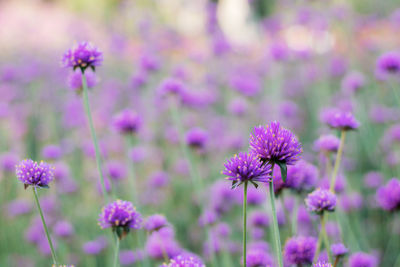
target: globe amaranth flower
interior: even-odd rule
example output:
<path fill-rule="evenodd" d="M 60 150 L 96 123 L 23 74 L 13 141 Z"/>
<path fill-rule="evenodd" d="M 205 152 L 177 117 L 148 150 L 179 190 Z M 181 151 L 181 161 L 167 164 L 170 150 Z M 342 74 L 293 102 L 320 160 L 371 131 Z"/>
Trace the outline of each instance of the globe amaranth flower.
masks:
<path fill-rule="evenodd" d="M 113 124 L 116 130 L 121 133 L 124 134 L 132 134 L 137 132 L 140 128 L 142 124 L 142 119 L 140 115 L 134 111 L 129 109 L 125 109 L 116 115 L 113 120 Z"/>
<path fill-rule="evenodd" d="M 269 125 L 256 127 L 250 137 L 250 147 L 251 151 L 255 154 L 264 162 L 283 163 L 287 165 L 292 165 L 296 163 L 299 159 L 299 155 L 302 151 L 302 147 L 300 143 L 292 132 L 280 126 L 279 122 L 273 121 Z"/>
<path fill-rule="evenodd" d="M 126 235 L 132 229 L 139 229 L 141 226 L 142 218 L 140 213 L 136 211 L 136 209 L 131 202 L 121 200 L 117 200 L 103 207 L 102 211 L 99 217 L 99 224 L 102 229 L 111 227 L 116 233 L 120 239 Z"/>
<path fill-rule="evenodd" d="M 62 63 L 64 67 L 72 67 L 74 70 L 78 68 L 84 73 L 87 68 L 91 68 L 94 72 L 97 66 L 100 66 L 103 60 L 103 54 L 99 51 L 97 47 L 88 42 L 82 42 L 75 45 L 64 54 L 62 59 Z"/>
<path fill-rule="evenodd" d="M 400 182 L 397 178 L 392 178 L 387 184 L 381 187 L 377 190 L 376 196 L 378 204 L 385 210 L 390 211 L 394 211 L 400 209 Z"/>
<path fill-rule="evenodd" d="M 360 125 L 359 121 L 357 121 L 351 112 L 343 111 L 339 109 L 334 108 L 332 109 L 328 109 L 322 112 L 321 117 L 322 121 L 332 128 L 343 130 L 353 130 L 357 129 Z"/>
<path fill-rule="evenodd" d="M 333 267 L 331 266 L 333 265 L 328 262 L 323 261 L 319 261 L 312 266 L 314 267 Z"/>
<path fill-rule="evenodd" d="M 312 237 L 305 237 L 302 236 L 298 237 L 293 237 L 288 240 L 285 245 L 284 252 L 285 258 L 289 264 L 311 264 L 316 250 L 316 239 Z"/>
<path fill-rule="evenodd" d="M 148 217 L 144 224 L 144 228 L 148 231 L 150 232 L 157 231 L 162 228 L 167 226 L 168 224 L 168 222 L 166 218 L 162 215 L 158 214 L 151 215 L 153 216 Z"/>
<path fill-rule="evenodd" d="M 242 152 L 233 157 L 224 164 L 225 170 L 221 173 L 227 176 L 227 180 L 232 180 L 232 187 L 235 188 L 244 182 L 252 182 L 256 187 L 256 182 L 261 182 L 266 183 L 270 181 L 271 177 L 271 167 L 269 164 L 263 165 L 255 154 Z"/>
<path fill-rule="evenodd" d="M 353 254 L 352 254 L 349 259 L 349 267 L 377 267 L 378 265 L 378 261 L 376 257 L 372 255 L 362 252 L 357 252 Z"/>
<path fill-rule="evenodd" d="M 274 263 L 273 258 L 268 252 L 268 251 L 260 249 L 249 249 L 246 256 L 246 265 L 249 267 L 270 267 L 274 266 Z"/>
<path fill-rule="evenodd" d="M 334 210 L 336 206 L 336 198 L 335 194 L 334 194 L 328 190 L 318 188 L 308 195 L 305 201 L 306 205 L 309 210 L 318 214 L 322 214 L 325 211 L 334 211 Z"/>
<path fill-rule="evenodd" d="M 344 245 L 345 244 L 340 243 L 336 243 L 331 245 L 331 251 L 333 256 L 338 257 L 342 257 L 346 255 L 349 251 Z"/>
<path fill-rule="evenodd" d="M 365 78 L 363 74 L 359 72 L 355 71 L 354 71 L 345 76 L 341 83 L 342 89 L 343 90 L 346 92 L 353 93 L 355 93 L 362 88 L 365 84 Z"/>
<path fill-rule="evenodd" d="M 173 78 L 168 78 L 163 81 L 162 82 L 158 90 L 159 90 L 159 95 L 163 97 L 169 95 L 175 95 L 182 96 L 185 92 L 187 90 L 185 85 L 184 84 L 184 83 L 177 79 Z"/>
<path fill-rule="evenodd" d="M 314 143 L 314 148 L 316 151 L 335 152 L 338 150 L 340 143 L 340 139 L 333 135 L 321 135 Z"/>
<path fill-rule="evenodd" d="M 207 142 L 208 138 L 208 133 L 204 130 L 200 128 L 191 128 L 186 134 L 185 138 L 188 145 L 195 148 L 200 149 L 204 148 Z"/>
<path fill-rule="evenodd" d="M 53 170 L 55 169 L 48 164 L 42 161 L 38 163 L 30 159 L 25 159 L 16 166 L 16 175 L 19 180 L 24 183 L 25 190 L 29 185 L 36 187 L 42 187 L 47 188 L 49 183 L 54 179 L 54 173 Z"/>
<path fill-rule="evenodd" d="M 190 253 L 186 253 L 188 254 L 183 254 L 176 256 L 170 260 L 170 261 L 167 265 L 167 263 L 162 264 L 160 267 L 204 267 L 206 266 L 201 259 L 197 256 Z"/>
<path fill-rule="evenodd" d="M 384 79 L 389 76 L 392 75 L 396 75 L 400 74 L 400 52 L 395 51 L 391 51 L 385 53 L 378 58 L 376 64 L 376 74 L 378 78 L 382 78 Z"/>

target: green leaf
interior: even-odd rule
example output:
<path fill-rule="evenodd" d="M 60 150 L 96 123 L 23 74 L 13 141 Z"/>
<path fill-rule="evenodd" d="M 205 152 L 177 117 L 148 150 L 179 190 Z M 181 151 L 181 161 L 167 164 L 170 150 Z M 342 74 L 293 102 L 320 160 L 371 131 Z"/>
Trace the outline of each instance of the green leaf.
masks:
<path fill-rule="evenodd" d="M 281 171 L 281 175 L 283 182 L 286 182 L 287 174 L 287 166 L 285 162 L 277 161 L 279 162 L 275 162 L 279 165 Z"/>
<path fill-rule="evenodd" d="M 258 184 L 253 181 L 250 181 L 256 189 L 258 188 Z"/>

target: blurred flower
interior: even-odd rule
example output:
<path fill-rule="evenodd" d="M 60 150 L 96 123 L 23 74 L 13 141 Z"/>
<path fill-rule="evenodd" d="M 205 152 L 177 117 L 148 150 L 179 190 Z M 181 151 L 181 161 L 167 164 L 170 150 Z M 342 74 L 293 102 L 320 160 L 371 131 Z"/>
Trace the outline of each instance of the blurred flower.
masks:
<path fill-rule="evenodd" d="M 164 227 L 158 231 L 153 233 L 149 236 L 145 245 L 145 249 L 147 253 L 151 258 L 160 260 L 164 259 L 165 253 L 170 259 L 180 254 L 182 250 L 178 243 L 174 240 L 174 234 L 173 230 L 169 227 Z"/>
<path fill-rule="evenodd" d="M 376 267 L 378 266 L 378 262 L 377 258 L 373 256 L 363 252 L 357 252 L 353 254 L 352 254 L 349 259 L 349 267 Z"/>
<path fill-rule="evenodd" d="M 262 161 L 267 162 L 273 162 L 275 163 L 280 162 L 284 163 L 288 165 L 293 165 L 298 159 L 299 155 L 302 151 L 301 143 L 299 143 L 296 137 L 288 130 L 280 126 L 279 122 L 274 121 L 264 127 L 262 126 L 255 127 L 253 132 L 250 137 L 250 150 L 258 156 Z"/>
<path fill-rule="evenodd" d="M 246 265 L 249 267 L 260 267 L 260 266 L 264 267 L 270 266 L 274 266 L 274 264 L 273 257 L 267 252 L 269 251 L 258 249 L 249 249 L 247 253 L 246 260 Z"/>
<path fill-rule="evenodd" d="M 397 178 L 393 178 L 385 185 L 380 187 L 377 191 L 376 195 L 378 204 L 384 209 L 389 211 L 393 211 L 399 209 L 400 207 L 400 182 Z"/>
<path fill-rule="evenodd" d="M 60 237 L 66 237 L 71 236 L 74 232 L 74 228 L 72 224 L 70 222 L 66 221 L 59 221 L 54 225 L 53 230 L 55 234 L 56 235 Z"/>
<path fill-rule="evenodd" d="M 186 255 L 184 254 L 183 254 L 173 257 L 168 264 L 163 264 L 159 267 L 204 267 L 206 266 L 198 256 L 194 256 L 191 254 Z"/>
<path fill-rule="evenodd" d="M 55 145 L 46 145 L 42 150 L 42 156 L 47 160 L 55 160 L 59 159 L 62 155 L 62 150 L 59 146 Z"/>
<path fill-rule="evenodd" d="M 73 90 L 79 94 L 81 93 L 83 89 L 82 80 L 82 73 L 80 70 L 76 70 L 70 74 L 68 78 L 68 84 L 69 88 Z M 86 71 L 84 74 L 86 78 L 87 86 L 89 89 L 95 87 L 98 82 L 98 80 L 94 72 L 90 71 Z"/>
<path fill-rule="evenodd" d="M 356 120 L 351 112 L 345 112 L 341 110 L 333 108 L 334 109 L 328 109 L 322 112 L 321 117 L 322 121 L 330 126 L 330 127 L 339 129 L 344 130 L 352 130 L 357 129 L 360 125 L 360 123 Z"/>
<path fill-rule="evenodd" d="M 199 226 L 203 227 L 213 225 L 218 219 L 218 213 L 217 215 L 214 211 L 206 210 L 200 215 L 200 216 L 198 220 Z"/>
<path fill-rule="evenodd" d="M 75 45 L 64 54 L 62 59 L 62 63 L 64 67 L 72 67 L 74 71 L 76 68 L 80 68 L 82 72 L 85 72 L 86 68 L 90 67 L 95 72 L 95 67 L 100 66 L 103 60 L 103 54 L 94 46 L 90 43 L 86 42 L 82 42 L 76 45 Z"/>
<path fill-rule="evenodd" d="M 262 211 L 254 211 L 249 214 L 249 224 L 253 227 L 259 227 L 264 228 L 269 226 L 270 222 L 268 214 Z"/>
<path fill-rule="evenodd" d="M 186 89 L 185 85 L 179 80 L 178 80 L 174 78 L 168 78 L 164 80 L 163 80 L 158 90 L 159 94 L 163 97 L 169 95 L 169 94 L 181 96 L 183 95 Z"/>
<path fill-rule="evenodd" d="M 187 144 L 192 147 L 199 149 L 203 149 L 205 146 L 207 142 L 208 138 L 208 133 L 204 130 L 200 128 L 192 128 L 187 132 L 185 137 L 186 141 Z"/>
<path fill-rule="evenodd" d="M 341 243 L 331 244 L 331 251 L 333 256 L 337 257 L 341 257 L 347 254 L 350 251 L 344 246 L 345 245 Z"/>
<path fill-rule="evenodd" d="M 368 172 L 364 177 L 364 185 L 368 188 L 376 188 L 380 186 L 383 182 L 383 180 L 384 180 L 382 175 L 380 172 L 370 171 L 372 172 Z"/>
<path fill-rule="evenodd" d="M 168 224 L 168 222 L 166 218 L 162 215 L 158 214 L 154 214 L 154 215 L 148 217 L 145 222 L 144 224 L 144 228 L 148 231 L 150 232 L 157 231 L 162 228 L 167 226 Z"/>
<path fill-rule="evenodd" d="M 318 213 L 316 214 L 321 214 L 325 211 L 334 211 L 334 210 L 336 206 L 336 198 L 335 194 L 334 194 L 328 190 L 318 188 L 308 195 L 305 201 L 308 209 L 313 212 Z"/>
<path fill-rule="evenodd" d="M 228 108 L 231 113 L 237 116 L 243 116 L 246 112 L 248 109 L 248 105 L 244 98 L 237 98 L 235 99 L 234 99 L 229 103 L 229 107 Z"/>
<path fill-rule="evenodd" d="M 153 188 L 161 188 L 167 186 L 169 183 L 169 175 L 165 172 L 161 171 L 158 171 L 151 174 L 148 181 L 149 181 L 149 186 Z"/>
<path fill-rule="evenodd" d="M 38 163 L 30 159 L 26 159 L 19 163 L 16 168 L 16 175 L 19 180 L 23 183 L 26 189 L 30 185 L 37 187 L 48 187 L 48 184 L 54 179 L 54 175 L 53 168 L 48 164 L 42 161 Z"/>
<path fill-rule="evenodd" d="M 301 237 L 293 237 L 289 239 L 286 243 L 284 248 L 284 252 L 285 258 L 289 264 L 300 264 L 298 265 L 306 264 L 310 264 L 312 263 L 316 248 L 316 239 L 312 237 L 305 237 L 299 236 Z"/>
<path fill-rule="evenodd" d="M 266 183 L 270 181 L 271 175 L 271 167 L 269 164 L 262 166 L 262 164 L 259 160 L 254 154 L 241 152 L 233 157 L 224 164 L 225 170 L 221 173 L 227 176 L 227 180 L 232 180 L 232 187 L 235 188 L 244 182 L 251 182 L 254 184 L 258 182 Z"/>
<path fill-rule="evenodd" d="M 113 231 L 115 231 L 120 239 L 130 232 L 130 228 L 135 229 L 140 229 L 142 220 L 141 214 L 136 211 L 136 209 L 131 202 L 119 200 L 117 200 L 103 207 L 102 211 L 99 218 L 99 224 L 102 229 L 112 227 Z"/>
<path fill-rule="evenodd" d="M 396 51 L 389 51 L 391 52 L 387 52 L 382 55 L 377 59 L 376 68 L 376 75 L 377 73 L 379 79 L 385 79 L 389 77 L 387 76 L 394 75 L 398 75 L 400 72 L 400 53 Z"/>
<path fill-rule="evenodd" d="M 332 267 L 332 264 L 329 263 L 324 261 L 319 261 L 312 266 L 314 267 Z"/>
<path fill-rule="evenodd" d="M 127 250 L 121 250 L 119 255 L 120 263 L 123 266 L 128 265 L 132 265 L 140 261 L 144 258 L 143 251 L 139 250 L 135 251 Z"/>
<path fill-rule="evenodd" d="M 365 84 L 365 78 L 363 74 L 359 72 L 355 71 L 350 73 L 343 78 L 341 86 L 342 86 L 342 90 L 349 93 L 355 93 L 359 91 Z"/>
<path fill-rule="evenodd" d="M 82 246 L 82 248 L 85 254 L 94 255 L 96 255 L 102 252 L 107 246 L 107 239 L 104 237 L 100 237 L 95 240 L 87 242 Z"/>
<path fill-rule="evenodd" d="M 106 168 L 107 176 L 116 181 L 119 180 L 126 178 L 127 174 L 127 170 L 126 169 L 125 164 L 122 163 L 118 161 L 108 161 L 105 167 Z"/>
<path fill-rule="evenodd" d="M 314 148 L 318 151 L 322 151 L 335 152 L 338 150 L 340 142 L 339 138 L 333 135 L 321 135 L 314 143 Z"/>
<path fill-rule="evenodd" d="M 17 165 L 18 161 L 19 160 L 17 155 L 11 152 L 7 152 L 9 153 L 2 154 L 0 157 L 0 161 L 1 167 L 4 172 L 10 172 L 10 173 L 15 171 L 15 166 Z"/>
<path fill-rule="evenodd" d="M 113 124 L 116 130 L 122 134 L 132 134 L 137 132 L 140 128 L 142 124 L 142 120 L 141 116 L 134 111 L 129 109 L 125 109 L 116 115 L 113 119 Z"/>
<path fill-rule="evenodd" d="M 9 217 L 14 217 L 25 214 L 31 212 L 32 208 L 32 203 L 29 201 L 22 199 L 17 199 L 8 203 L 6 206 L 7 213 Z"/>

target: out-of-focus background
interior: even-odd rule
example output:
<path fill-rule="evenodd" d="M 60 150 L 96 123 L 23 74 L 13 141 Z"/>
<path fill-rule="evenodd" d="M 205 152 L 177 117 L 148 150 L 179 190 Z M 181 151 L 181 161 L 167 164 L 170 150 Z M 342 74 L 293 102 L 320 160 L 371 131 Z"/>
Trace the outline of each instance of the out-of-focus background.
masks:
<path fill-rule="evenodd" d="M 327 224 L 330 241 L 345 243 L 350 255 L 362 251 L 375 258 L 381 267 L 400 266 L 399 214 L 381 209 L 376 200 L 376 190 L 400 172 L 399 134 L 400 110 L 397 96 L 400 68 L 382 74 L 375 64 L 383 53 L 400 50 L 400 4 L 398 0 L 218 0 L 59 0 L 2 0 L 0 4 L 0 239 L 0 266 L 50 266 L 50 252 L 32 196 L 15 177 L 15 165 L 24 158 L 47 161 L 55 166 L 56 177 L 50 189 L 40 191 L 40 199 L 61 262 L 78 266 L 111 266 L 113 247 L 110 231 L 99 229 L 97 221 L 104 199 L 101 193 L 92 142 L 80 95 L 79 74 L 61 66 L 62 54 L 76 43 L 87 40 L 103 51 L 104 61 L 91 76 L 90 102 L 96 131 L 98 135 L 108 188 L 113 197 L 133 201 L 131 166 L 135 166 L 135 187 L 139 197 L 136 205 L 144 218 L 157 213 L 164 214 L 170 224 L 166 235 L 147 235 L 139 242 L 133 232 L 121 244 L 121 266 L 142 266 L 145 257 L 155 267 L 185 250 L 199 255 L 208 266 L 241 266 L 241 218 L 242 190 L 232 190 L 221 174 L 224 162 L 234 154 L 248 149 L 248 138 L 254 126 L 276 120 L 296 134 L 303 145 L 302 159 L 319 169 L 311 189 L 327 186 L 328 164 L 335 156 L 327 157 L 314 142 L 322 135 L 339 133 L 324 124 L 323 113 L 331 108 L 349 111 L 362 123 L 358 131 L 348 132 L 338 187 L 340 218 L 330 217 Z M 283 245 L 295 235 L 318 236 L 318 217 L 307 212 L 303 201 L 308 192 L 287 192 L 276 201 Z M 169 112 L 171 107 L 160 94 L 160 87 L 166 78 L 178 79 L 186 87 L 178 105 L 182 129 L 177 126 Z M 144 122 L 131 144 L 114 129 L 114 117 L 123 109 L 133 109 Z M 265 242 L 268 248 L 263 251 L 275 265 L 273 244 L 268 223 L 261 227 L 249 219 L 249 243 Z M 251 189 L 249 214 L 261 213 L 269 218 L 266 188 Z M 203 182 L 202 188 L 193 188 L 190 177 L 193 170 Z M 359 267 L 345 258 L 337 266 Z M 190 160 L 182 151 L 189 148 Z"/>

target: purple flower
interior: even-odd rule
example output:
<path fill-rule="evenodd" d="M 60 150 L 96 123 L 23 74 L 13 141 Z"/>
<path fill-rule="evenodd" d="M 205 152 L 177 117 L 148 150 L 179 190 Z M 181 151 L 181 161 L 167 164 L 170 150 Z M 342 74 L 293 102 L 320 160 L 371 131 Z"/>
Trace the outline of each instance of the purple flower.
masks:
<path fill-rule="evenodd" d="M 126 178 L 127 173 L 126 168 L 124 164 L 118 161 L 111 161 L 106 164 L 106 171 L 108 175 L 111 179 L 116 181 L 119 180 Z"/>
<path fill-rule="evenodd" d="M 384 79 L 388 76 L 393 74 L 397 76 L 400 72 L 400 53 L 396 51 L 389 51 L 391 52 L 387 52 L 382 55 L 377 59 L 376 68 L 376 73 L 379 77 Z"/>
<path fill-rule="evenodd" d="M 225 170 L 221 173 L 227 176 L 227 180 L 233 181 L 231 185 L 235 188 L 239 185 L 244 182 L 252 182 L 253 184 L 257 182 L 261 182 L 266 183 L 270 181 L 271 177 L 271 167 L 269 164 L 262 166 L 262 161 L 261 163 L 255 154 L 242 152 L 233 157 L 224 164 Z"/>
<path fill-rule="evenodd" d="M 185 86 L 181 81 L 174 78 L 166 78 L 161 84 L 159 88 L 159 93 L 162 97 L 170 94 L 182 96 L 187 88 Z"/>
<path fill-rule="evenodd" d="M 54 179 L 54 175 L 53 168 L 48 164 L 42 161 L 38 163 L 30 159 L 25 159 L 16 166 L 16 175 L 19 180 L 24 183 L 25 189 L 30 185 L 37 187 L 48 187 L 48 184 Z"/>
<path fill-rule="evenodd" d="M 237 71 L 232 75 L 230 83 L 233 88 L 244 95 L 244 96 L 253 97 L 258 94 L 261 90 L 261 82 L 260 78 L 256 75 L 250 72 L 243 72 L 242 70 L 238 70 L 240 71 Z"/>
<path fill-rule="evenodd" d="M 352 254 L 349 259 L 349 267 L 376 267 L 378 266 L 378 262 L 377 258 L 373 256 L 363 252 L 357 252 L 353 254 Z"/>
<path fill-rule="evenodd" d="M 162 215 L 158 214 L 151 215 L 153 216 L 148 217 L 144 224 L 144 228 L 148 231 L 151 232 L 160 230 L 162 228 L 167 226 L 168 224 L 168 222 L 166 218 Z"/>
<path fill-rule="evenodd" d="M 368 188 L 375 188 L 379 187 L 382 183 L 383 181 L 383 177 L 381 173 L 373 171 L 369 172 L 364 176 L 364 185 Z"/>
<path fill-rule="evenodd" d="M 95 240 L 87 242 L 82 246 L 82 248 L 85 254 L 94 255 L 96 255 L 103 251 L 107 246 L 107 240 L 106 238 L 101 236 Z"/>
<path fill-rule="evenodd" d="M 294 165 L 288 167 L 287 178 L 284 184 L 284 186 L 293 190 L 297 192 L 308 191 L 315 187 L 317 181 L 318 175 L 318 168 L 313 165 L 303 160 L 300 160 Z M 281 175 L 277 172 L 274 176 L 275 177 Z"/>
<path fill-rule="evenodd" d="M 272 256 L 269 254 L 267 250 L 257 249 L 249 249 L 247 253 L 246 260 L 246 265 L 249 267 L 261 267 L 274 266 L 274 262 Z"/>
<path fill-rule="evenodd" d="M 320 151 L 335 152 L 338 150 L 340 142 L 339 138 L 333 135 L 321 135 L 314 143 L 314 147 L 316 151 Z"/>
<path fill-rule="evenodd" d="M 333 256 L 337 257 L 341 257 L 347 254 L 350 251 L 344 246 L 345 245 L 341 243 L 331 244 L 331 251 Z"/>
<path fill-rule="evenodd" d="M 122 266 L 135 264 L 137 262 L 142 260 L 144 255 L 143 256 L 143 251 L 139 250 L 135 251 L 127 250 L 121 250 L 119 255 L 120 263 Z"/>
<path fill-rule="evenodd" d="M 149 53 L 145 53 L 147 54 L 143 54 L 140 59 L 140 64 L 141 68 L 147 72 L 148 71 L 157 71 L 160 67 L 160 63 L 157 58 Z"/>
<path fill-rule="evenodd" d="M 332 264 L 329 263 L 324 261 L 319 261 L 312 266 L 314 267 L 332 267 Z"/>
<path fill-rule="evenodd" d="M 168 227 L 164 227 L 158 231 L 151 234 L 148 238 L 145 247 L 146 252 L 151 258 L 156 259 L 163 259 L 165 254 L 170 258 L 172 258 L 180 254 L 182 250 L 181 248 L 174 238 L 174 233 L 172 228 Z"/>
<path fill-rule="evenodd" d="M 50 160 L 54 160 L 59 159 L 62 155 L 62 151 L 60 147 L 56 145 L 47 145 L 49 146 L 45 146 L 42 151 L 42 155 L 45 159 Z"/>
<path fill-rule="evenodd" d="M 305 201 L 306 205 L 309 210 L 318 214 L 322 214 L 325 211 L 334 211 L 334 210 L 336 206 L 336 198 L 335 194 L 334 194 L 328 190 L 318 188 L 308 195 L 308 196 Z"/>
<path fill-rule="evenodd" d="M 400 207 L 400 182 L 397 178 L 392 178 L 387 184 L 381 187 L 377 190 L 376 196 L 378 204 L 385 210 L 390 211 L 398 210 Z"/>
<path fill-rule="evenodd" d="M 168 185 L 170 178 L 169 180 L 169 175 L 165 172 L 161 171 L 157 171 L 157 172 L 152 173 L 149 178 L 149 183 L 148 183 L 150 187 L 161 188 L 166 186 L 167 185 Z"/>
<path fill-rule="evenodd" d="M 32 203 L 29 201 L 21 199 L 17 199 L 7 204 L 6 208 L 8 216 L 13 217 L 29 213 L 32 209 Z"/>
<path fill-rule="evenodd" d="M 200 149 L 204 148 L 205 144 L 207 143 L 208 137 L 208 133 L 204 130 L 200 128 L 191 128 L 186 134 L 186 138 L 185 136 L 186 142 L 187 144 L 192 147 Z"/>
<path fill-rule="evenodd" d="M 343 90 L 346 92 L 353 93 L 355 93 L 361 88 L 365 85 L 365 78 L 363 74 L 355 71 L 356 72 L 352 72 L 345 76 L 343 80 L 341 85 Z"/>
<path fill-rule="evenodd" d="M 18 159 L 17 155 L 14 154 L 10 152 L 11 153 L 2 154 L 0 157 L 0 165 L 2 170 L 6 172 L 10 172 L 10 173 L 15 171 L 15 167 L 17 164 L 19 159 Z"/>
<path fill-rule="evenodd" d="M 71 223 L 67 221 L 58 221 L 54 226 L 53 230 L 55 234 L 56 235 L 60 237 L 66 237 L 70 236 L 74 233 L 74 229 Z"/>
<path fill-rule="evenodd" d="M 205 210 L 201 215 L 198 220 L 199 226 L 203 226 L 201 227 L 212 225 L 218 220 L 218 214 L 213 211 L 209 210 Z"/>
<path fill-rule="evenodd" d="M 302 147 L 293 133 L 286 129 L 280 126 L 279 122 L 274 121 L 264 127 L 260 126 L 256 127 L 250 137 L 250 147 L 251 151 L 257 155 L 262 161 L 267 161 L 276 163 L 280 162 L 284 163 L 288 165 L 292 165 L 297 162 L 299 155 L 302 151 Z"/>
<path fill-rule="evenodd" d="M 120 239 L 126 235 L 129 232 L 130 228 L 135 229 L 140 229 L 142 220 L 141 214 L 136 211 L 136 209 L 131 202 L 119 200 L 117 200 L 103 207 L 102 211 L 99 217 L 99 224 L 102 229 L 112 227 L 113 230 L 116 231 Z"/>
<path fill-rule="evenodd" d="M 263 227 L 268 227 L 270 222 L 269 219 L 268 214 L 262 211 L 253 211 L 249 216 L 250 225 L 251 225 L 254 227 L 260 227 L 265 228 Z"/>
<path fill-rule="evenodd" d="M 68 80 L 68 84 L 69 88 L 77 92 L 77 93 L 81 93 L 83 89 L 82 80 L 82 72 L 78 70 L 75 71 L 69 75 Z M 97 84 L 98 80 L 94 72 L 90 71 L 86 71 L 84 74 L 86 78 L 87 86 L 89 89 L 94 87 Z"/>
<path fill-rule="evenodd" d="M 311 264 L 316 250 L 316 239 L 312 237 L 305 237 L 301 236 L 299 237 L 293 237 L 286 242 L 284 250 L 285 259 L 286 259 L 288 263 L 293 264 Z"/>
<path fill-rule="evenodd" d="M 95 67 L 100 66 L 103 60 L 103 54 L 94 46 L 90 43 L 86 42 L 81 42 L 70 49 L 64 54 L 62 59 L 62 63 L 64 67 L 72 67 L 74 71 L 75 69 L 80 68 L 82 72 L 85 72 L 86 68 L 90 67 L 95 72 Z"/>
<path fill-rule="evenodd" d="M 116 130 L 121 133 L 124 134 L 132 134 L 137 132 L 141 126 L 142 124 L 142 118 L 134 111 L 129 109 L 125 109 L 116 115 L 113 119 L 113 124 Z"/>
<path fill-rule="evenodd" d="M 330 127 L 343 130 L 352 130 L 357 129 L 360 125 L 360 124 L 355 118 L 351 112 L 347 112 L 334 108 L 333 109 L 329 109 L 324 111 L 322 114 L 322 121 L 330 126 Z"/>
<path fill-rule="evenodd" d="M 204 267 L 206 266 L 201 259 L 197 256 L 190 253 L 186 254 L 183 254 L 176 256 L 170 260 L 170 261 L 167 265 L 166 263 L 161 265 L 160 267 Z"/>

